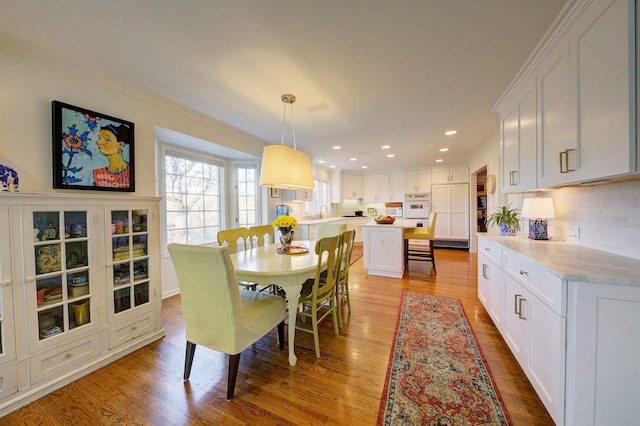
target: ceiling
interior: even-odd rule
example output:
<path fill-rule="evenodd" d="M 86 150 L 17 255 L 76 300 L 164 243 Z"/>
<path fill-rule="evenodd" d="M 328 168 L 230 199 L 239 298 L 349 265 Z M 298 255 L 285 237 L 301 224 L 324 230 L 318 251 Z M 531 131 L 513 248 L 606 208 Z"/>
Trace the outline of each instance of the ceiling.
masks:
<path fill-rule="evenodd" d="M 297 148 L 310 154 L 313 160 L 345 170 L 390 170 L 403 167 L 431 167 L 440 156 L 444 164 L 467 163 L 471 154 L 499 131 L 499 118 L 492 108 L 565 4 L 566 0 L 307 0 L 108 0 L 0 0 L 0 31 L 61 56 L 68 61 L 108 77 L 155 94 L 229 124 L 269 143 L 280 143 L 283 117 L 282 93 L 293 93 L 297 98 L 294 107 Z M 289 116 L 284 144 L 292 146 Z M 446 137 L 444 132 L 455 128 L 459 133 Z M 450 149 L 442 155 L 440 148 Z"/>

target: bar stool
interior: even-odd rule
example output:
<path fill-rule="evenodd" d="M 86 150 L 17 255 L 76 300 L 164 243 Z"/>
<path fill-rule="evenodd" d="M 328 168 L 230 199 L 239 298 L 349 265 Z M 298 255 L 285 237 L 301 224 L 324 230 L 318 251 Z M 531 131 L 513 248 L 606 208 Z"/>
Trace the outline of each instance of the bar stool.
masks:
<path fill-rule="evenodd" d="M 426 261 L 431 261 L 433 266 L 434 273 L 436 273 L 436 268 L 434 254 L 434 242 L 435 226 L 437 214 L 435 211 L 431 211 L 429 218 L 429 226 L 426 228 L 409 228 L 404 231 L 404 252 L 405 270 L 407 269 L 409 260 Z M 429 240 L 429 250 L 411 249 L 409 246 L 409 239 L 420 240 Z"/>

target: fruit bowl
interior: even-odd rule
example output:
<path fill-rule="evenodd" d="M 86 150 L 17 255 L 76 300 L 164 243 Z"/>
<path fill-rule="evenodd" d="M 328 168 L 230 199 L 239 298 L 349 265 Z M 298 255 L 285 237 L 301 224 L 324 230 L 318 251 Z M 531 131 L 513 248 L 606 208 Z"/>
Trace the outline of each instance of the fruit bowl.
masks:
<path fill-rule="evenodd" d="M 375 222 L 378 224 L 393 224 L 395 221 L 395 217 L 386 218 L 386 217 L 384 218 L 375 218 Z"/>

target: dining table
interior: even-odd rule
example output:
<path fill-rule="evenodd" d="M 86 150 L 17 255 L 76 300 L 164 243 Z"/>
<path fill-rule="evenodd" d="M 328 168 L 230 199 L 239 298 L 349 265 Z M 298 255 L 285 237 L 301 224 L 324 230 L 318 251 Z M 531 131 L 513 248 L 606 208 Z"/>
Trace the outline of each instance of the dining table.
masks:
<path fill-rule="evenodd" d="M 289 309 L 288 314 L 288 336 L 289 364 L 293 367 L 297 361 L 294 348 L 295 338 L 295 328 L 300 291 L 305 280 L 309 278 L 314 278 L 318 265 L 318 256 L 315 252 L 315 241 L 306 240 L 292 241 L 292 252 L 287 254 L 280 252 L 280 244 L 276 243 L 247 249 L 230 254 L 231 260 L 234 266 L 237 279 L 254 282 L 262 286 L 276 285 L 284 290 Z M 326 252 L 323 261 L 326 265 Z"/>

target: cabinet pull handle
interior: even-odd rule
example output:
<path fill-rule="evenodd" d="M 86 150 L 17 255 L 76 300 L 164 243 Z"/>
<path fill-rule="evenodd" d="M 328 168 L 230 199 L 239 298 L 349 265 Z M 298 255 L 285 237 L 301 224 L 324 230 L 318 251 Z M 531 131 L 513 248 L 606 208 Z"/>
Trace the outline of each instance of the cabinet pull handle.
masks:
<path fill-rule="evenodd" d="M 490 252 L 490 248 L 486 247 L 488 248 L 484 248 L 485 251 Z"/>
<path fill-rule="evenodd" d="M 7 286 L 11 285 L 11 280 L 9 279 L 5 280 L 2 281 L 2 286 Z"/>
<path fill-rule="evenodd" d="M 132 331 L 136 331 L 137 329 L 137 327 L 136 326 L 132 326 L 131 329 Z"/>
<path fill-rule="evenodd" d="M 482 274 L 484 279 L 488 279 L 486 271 L 487 271 L 487 266 L 488 266 L 487 264 L 483 264 L 482 267 Z"/>
<path fill-rule="evenodd" d="M 564 170 L 563 163 L 563 156 L 567 155 L 566 154 L 566 151 L 562 151 L 560 152 L 559 153 L 559 161 L 560 173 L 568 173 Z"/>
<path fill-rule="evenodd" d="M 528 276 L 528 272 L 523 270 L 521 270 L 519 271 L 520 275 L 524 276 Z"/>
<path fill-rule="evenodd" d="M 69 359 L 72 358 L 73 355 L 71 353 L 67 353 L 66 355 L 65 353 L 65 359 Z"/>
<path fill-rule="evenodd" d="M 566 171 L 568 172 L 572 172 L 576 170 L 574 169 L 570 169 L 569 166 L 569 152 L 575 152 L 575 149 L 568 149 L 566 150 L 565 163 Z"/>
<path fill-rule="evenodd" d="M 518 310 L 518 305 L 519 307 L 518 300 L 518 299 L 522 297 L 522 295 L 516 294 L 514 296 L 514 313 L 519 316 L 520 316 L 520 312 Z"/>
<path fill-rule="evenodd" d="M 526 320 L 527 318 L 523 316 L 523 302 L 527 301 L 526 300 L 525 298 L 521 298 L 519 301 L 518 306 L 519 304 L 519 310 L 518 315 L 519 319 Z"/>

